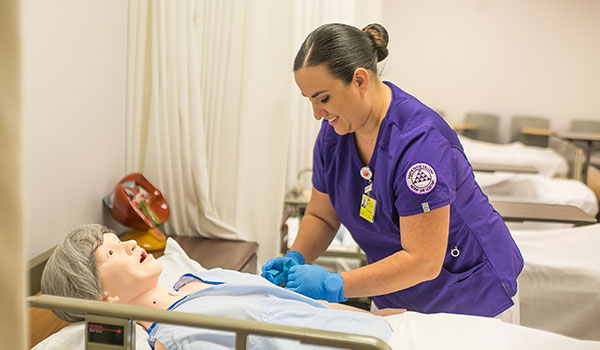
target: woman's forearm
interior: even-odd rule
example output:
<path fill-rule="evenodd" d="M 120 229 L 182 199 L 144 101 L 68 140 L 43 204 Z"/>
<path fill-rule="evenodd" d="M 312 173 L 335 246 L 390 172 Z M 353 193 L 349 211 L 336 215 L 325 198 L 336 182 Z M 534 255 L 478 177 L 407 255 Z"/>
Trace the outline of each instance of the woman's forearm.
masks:
<path fill-rule="evenodd" d="M 344 284 L 343 297 L 352 297 L 373 296 L 387 294 L 408 288 L 425 281 L 435 279 L 441 271 L 447 248 L 449 219 L 449 205 L 428 212 L 400 218 L 401 240 L 403 249 L 385 258 L 358 269 L 341 273 Z"/>
<path fill-rule="evenodd" d="M 354 270 L 342 272 L 341 275 L 344 282 L 343 294 L 345 298 L 374 296 L 387 294 L 411 287 L 424 281 L 436 278 L 431 274 L 427 265 L 428 261 L 416 258 L 405 251 L 400 251 L 388 257 L 369 265 Z"/>

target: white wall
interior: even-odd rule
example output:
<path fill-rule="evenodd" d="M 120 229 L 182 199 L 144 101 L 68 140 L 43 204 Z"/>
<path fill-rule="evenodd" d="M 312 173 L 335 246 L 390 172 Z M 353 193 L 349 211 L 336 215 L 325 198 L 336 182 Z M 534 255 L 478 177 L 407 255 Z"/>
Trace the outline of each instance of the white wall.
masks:
<path fill-rule="evenodd" d="M 127 0 L 22 0 L 22 63 L 23 155 L 24 229 L 26 240 L 26 258 L 31 259 L 58 243 L 73 225 L 102 221 L 102 198 L 124 174 L 125 96 L 127 20 Z"/>
<path fill-rule="evenodd" d="M 384 71 L 384 79 L 389 79 L 433 108 L 442 110 L 450 122 L 461 122 L 466 112 L 473 111 L 497 113 L 501 116 L 501 139 L 507 142 L 509 118 L 516 113 L 549 117 L 553 130 L 567 130 L 569 119 L 600 119 L 600 2 L 595 0 L 457 0 L 453 1 L 439 0 L 418 1 L 400 0 L 384 0 L 383 22 L 390 34 L 390 55 Z"/>

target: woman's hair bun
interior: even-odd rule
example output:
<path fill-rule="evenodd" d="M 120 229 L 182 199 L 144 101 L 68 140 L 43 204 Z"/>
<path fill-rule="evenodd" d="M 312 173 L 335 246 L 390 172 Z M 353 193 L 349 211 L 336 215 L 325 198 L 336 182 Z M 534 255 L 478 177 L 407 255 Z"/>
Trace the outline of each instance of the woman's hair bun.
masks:
<path fill-rule="evenodd" d="M 377 55 L 377 61 L 379 62 L 386 58 L 389 52 L 387 48 L 389 40 L 388 33 L 386 29 L 382 25 L 375 23 L 368 25 L 362 29 L 368 36 L 373 44 L 373 48 Z"/>

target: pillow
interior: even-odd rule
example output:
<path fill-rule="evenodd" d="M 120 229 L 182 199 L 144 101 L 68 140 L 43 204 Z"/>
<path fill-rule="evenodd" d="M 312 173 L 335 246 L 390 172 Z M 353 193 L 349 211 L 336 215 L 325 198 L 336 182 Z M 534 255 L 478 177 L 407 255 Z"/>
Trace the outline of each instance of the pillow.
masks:
<path fill-rule="evenodd" d="M 69 350 L 82 349 L 84 348 L 83 339 L 84 326 L 83 322 L 75 322 L 63 328 L 45 339 L 32 348 L 32 350 L 41 350 L 62 349 Z"/>
<path fill-rule="evenodd" d="M 205 270 L 197 261 L 190 259 L 178 243 L 173 238 L 168 238 L 163 256 L 156 259 L 161 262 L 163 268 L 158 283 L 167 288 L 172 288 L 181 275 L 190 272 Z M 79 350 L 85 348 L 84 340 L 85 322 L 75 322 L 48 337 L 31 349 L 34 350 Z M 142 350 L 151 349 L 147 341 L 148 335 L 145 329 L 141 325 L 136 325 L 136 350 Z"/>
<path fill-rule="evenodd" d="M 63 328 L 42 341 L 32 348 L 32 350 L 78 350 L 85 349 L 84 339 L 85 339 L 85 322 L 75 322 Z M 141 326 L 136 324 L 136 350 L 152 350 L 147 341 L 148 339 L 148 335 L 145 329 Z"/>
<path fill-rule="evenodd" d="M 158 258 L 162 265 L 162 272 L 157 283 L 167 288 L 172 288 L 175 283 L 183 274 L 192 272 L 192 273 L 206 269 L 203 267 L 196 261 L 188 257 L 188 256 L 178 243 L 173 238 L 168 238 L 166 248 L 165 247 L 164 255 Z"/>

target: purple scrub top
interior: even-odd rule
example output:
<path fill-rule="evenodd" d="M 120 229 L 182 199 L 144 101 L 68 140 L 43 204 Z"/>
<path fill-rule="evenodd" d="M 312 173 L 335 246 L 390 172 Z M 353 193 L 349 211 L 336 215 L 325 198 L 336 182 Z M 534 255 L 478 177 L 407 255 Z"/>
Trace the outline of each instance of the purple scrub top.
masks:
<path fill-rule="evenodd" d="M 495 316 L 513 305 L 512 298 L 517 292 L 517 278 L 523 267 L 523 259 L 517 246 L 499 214 L 494 210 L 476 182 L 472 170 L 456 134 L 438 114 L 391 83 L 385 82 L 391 88 L 392 98 L 388 111 L 380 126 L 375 148 L 369 164 L 373 174 L 373 187 L 371 195 L 377 202 L 373 224 L 359 216 L 361 198 L 368 181 L 361 177 L 359 171 L 364 166 L 358 156 L 353 133 L 341 136 L 324 120 L 315 144 L 313 164 L 313 186 L 320 192 L 327 193 L 340 220 L 366 254 L 368 263 L 372 263 L 402 250 L 399 218 L 450 205 L 450 220 L 448 244 L 442 270 L 437 278 L 397 292 L 372 298 L 378 308 L 392 307 L 427 313 L 444 312 L 488 316 Z"/>

